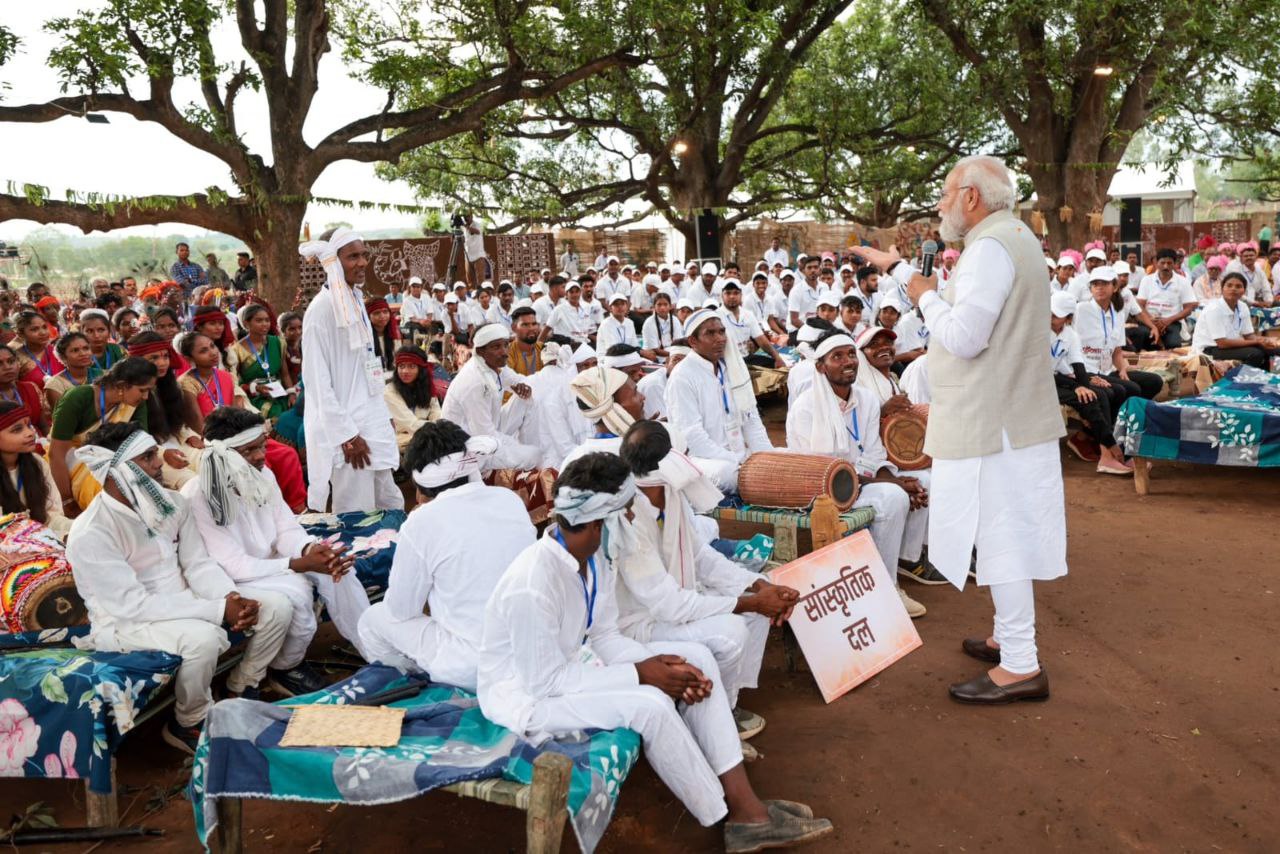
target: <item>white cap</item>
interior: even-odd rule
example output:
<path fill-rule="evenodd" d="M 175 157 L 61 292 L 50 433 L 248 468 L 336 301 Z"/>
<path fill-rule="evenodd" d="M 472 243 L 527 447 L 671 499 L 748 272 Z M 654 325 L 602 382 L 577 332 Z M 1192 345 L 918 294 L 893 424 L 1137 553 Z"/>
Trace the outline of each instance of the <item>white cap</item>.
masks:
<path fill-rule="evenodd" d="M 795 272 L 789 269 L 784 269 L 779 275 L 779 279 L 788 278 L 788 277 L 794 279 L 796 274 Z"/>
<path fill-rule="evenodd" d="M 707 262 L 702 265 L 701 270 L 701 275 L 710 275 L 714 276 L 718 274 L 718 270 L 717 265 L 713 262 Z"/>
<path fill-rule="evenodd" d="M 672 277 L 676 276 L 680 276 L 682 277 L 686 275 L 685 269 L 677 266 L 670 269 L 670 274 Z"/>
<path fill-rule="evenodd" d="M 572 361 L 574 365 L 579 365 L 585 362 L 593 359 L 597 359 L 597 352 L 588 344 L 583 342 L 573 353 Z"/>
<path fill-rule="evenodd" d="M 1088 274 L 1090 282 L 1097 281 L 1115 282 L 1116 278 L 1115 270 L 1109 266 L 1103 265 L 1097 267 Z"/>
<path fill-rule="evenodd" d="M 841 297 L 833 291 L 827 290 L 817 299 L 817 305 L 824 306 L 839 308 Z"/>
<path fill-rule="evenodd" d="M 540 274 L 550 274 L 552 271 L 548 268 L 543 267 L 540 271 Z"/>
<path fill-rule="evenodd" d="M 454 294 L 450 293 L 445 296 L 444 301 L 445 304 L 455 304 L 459 302 L 458 297 Z"/>
<path fill-rule="evenodd" d="M 447 289 L 443 282 L 437 281 L 432 284 L 431 289 L 434 291 L 438 290 L 443 291 Z"/>
<path fill-rule="evenodd" d="M 496 341 L 505 340 L 510 340 L 511 334 L 504 324 L 498 323 L 489 323 L 480 327 L 475 333 L 474 348 L 481 348 Z"/>
<path fill-rule="evenodd" d="M 480 288 L 483 290 L 493 290 L 494 286 L 493 282 L 489 280 L 486 280 L 481 283 Z"/>
<path fill-rule="evenodd" d="M 513 303 L 512 307 L 513 311 L 515 309 L 527 307 L 532 308 L 532 301 L 527 298 L 521 298 Z"/>
<path fill-rule="evenodd" d="M 646 268 L 652 267 L 656 269 L 658 265 L 656 261 L 650 260 L 645 263 Z"/>
<path fill-rule="evenodd" d="M 712 297 L 708 297 L 702 304 L 702 308 L 707 309 L 715 309 L 719 307 L 719 304 L 716 299 Z"/>
<path fill-rule="evenodd" d="M 601 360 L 603 366 L 610 368 L 620 369 L 639 365 L 642 366 L 653 364 L 636 353 L 632 352 L 624 355 L 613 356 L 605 355 Z"/>
<path fill-rule="evenodd" d="M 578 280 L 572 279 L 566 283 L 566 292 L 575 288 L 581 290 L 582 286 Z"/>
<path fill-rule="evenodd" d="M 1057 265 L 1053 259 L 1045 256 L 1045 261 L 1049 270 L 1056 270 Z"/>
<path fill-rule="evenodd" d="M 457 289 L 461 288 L 465 290 L 467 287 L 466 282 L 458 280 L 453 284 L 452 289 L 456 291 Z"/>
<path fill-rule="evenodd" d="M 1085 256 L 1085 260 L 1092 259 L 1096 259 L 1106 261 L 1107 255 L 1102 249 L 1094 248 L 1088 251 Z"/>
<path fill-rule="evenodd" d="M 617 256 L 611 255 L 607 257 L 607 263 L 619 263 L 619 260 Z"/>
<path fill-rule="evenodd" d="M 546 294 L 546 289 L 543 283 L 539 281 L 530 286 L 530 294 Z"/>
<path fill-rule="evenodd" d="M 659 275 L 652 273 L 643 277 L 642 284 L 646 287 L 652 286 L 654 287 L 658 287 L 663 283 Z"/>
<path fill-rule="evenodd" d="M 664 271 L 670 273 L 672 268 L 668 263 L 663 263 L 659 265 L 658 269 L 660 273 Z"/>
<path fill-rule="evenodd" d="M 873 326 L 869 326 L 860 333 L 856 340 L 856 345 L 859 350 L 863 349 L 878 335 L 884 334 L 889 336 L 891 340 L 896 340 L 897 336 L 893 330 L 882 327 Z"/>
<path fill-rule="evenodd" d="M 1076 299 L 1064 290 L 1051 295 L 1051 311 L 1054 316 L 1061 318 L 1072 316 L 1075 312 L 1076 308 Z"/>
<path fill-rule="evenodd" d="M 1072 257 L 1068 255 L 1061 255 L 1058 260 L 1056 266 L 1061 267 L 1068 266 L 1075 270 L 1076 267 L 1076 263 Z"/>
<path fill-rule="evenodd" d="M 1118 261 L 1111 265 L 1116 275 L 1130 275 L 1132 272 L 1132 268 L 1124 261 Z"/>
<path fill-rule="evenodd" d="M 610 305 L 619 302 L 629 302 L 629 298 L 626 294 L 620 293 L 615 293 L 610 296 L 608 301 Z"/>
<path fill-rule="evenodd" d="M 688 297 L 683 297 L 678 300 L 676 307 L 678 309 L 683 309 L 696 310 L 697 307 L 694 304 Z"/>
<path fill-rule="evenodd" d="M 422 285 L 423 281 L 421 277 L 415 276 L 411 276 L 408 281 L 408 285 L 411 286 L 415 284 Z"/>

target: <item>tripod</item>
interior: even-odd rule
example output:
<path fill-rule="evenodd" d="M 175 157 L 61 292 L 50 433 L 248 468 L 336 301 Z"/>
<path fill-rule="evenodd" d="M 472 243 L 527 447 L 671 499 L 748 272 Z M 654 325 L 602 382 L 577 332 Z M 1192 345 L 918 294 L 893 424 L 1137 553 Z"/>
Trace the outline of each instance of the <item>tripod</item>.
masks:
<path fill-rule="evenodd" d="M 461 228 L 452 228 L 452 233 L 450 254 L 447 268 L 445 286 L 452 292 L 453 283 L 456 279 L 457 268 L 460 255 L 464 255 L 463 233 Z M 468 273 L 464 278 L 469 281 L 470 277 Z"/>

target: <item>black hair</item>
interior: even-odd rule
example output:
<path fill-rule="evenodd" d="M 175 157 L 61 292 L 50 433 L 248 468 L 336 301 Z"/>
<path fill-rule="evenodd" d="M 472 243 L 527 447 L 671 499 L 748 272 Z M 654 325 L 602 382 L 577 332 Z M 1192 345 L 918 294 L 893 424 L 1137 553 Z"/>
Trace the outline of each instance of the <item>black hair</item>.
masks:
<path fill-rule="evenodd" d="M 60 358 L 64 357 L 67 350 L 72 342 L 78 339 L 83 340 L 88 344 L 88 340 L 87 336 L 80 332 L 68 332 L 58 338 L 55 343 L 54 348 Z"/>
<path fill-rule="evenodd" d="M 161 306 L 154 311 L 151 315 L 152 325 L 154 326 L 157 319 L 163 316 L 167 316 L 173 321 L 175 325 L 181 328 L 182 324 L 175 310 L 166 306 Z"/>
<path fill-rule="evenodd" d="M 515 292 L 513 287 L 510 283 L 502 282 L 497 288 L 497 294 L 501 294 L 508 291 Z"/>
<path fill-rule="evenodd" d="M 564 345 L 572 347 L 574 342 L 567 336 L 557 334 L 553 334 L 548 337 L 547 342 L 559 345 Z"/>
<path fill-rule="evenodd" d="M 421 407 L 428 407 L 434 395 L 433 372 L 429 363 L 424 367 L 420 367 L 416 380 L 411 384 L 405 383 L 400 377 L 398 371 L 393 371 L 391 377 L 392 384 L 406 404 L 412 410 Z M 409 345 L 400 348 L 397 353 L 413 354 L 427 362 L 427 355 L 420 347 Z"/>
<path fill-rule="evenodd" d="M 569 463 L 556 479 L 552 493 L 558 492 L 562 486 L 597 492 L 617 492 L 630 474 L 628 466 L 617 454 L 599 452 L 594 452 L 583 455 Z M 557 524 L 562 530 L 574 533 L 583 529 L 588 523 L 577 525 L 569 525 L 558 513 L 556 517 Z"/>
<path fill-rule="evenodd" d="M 26 496 L 25 503 L 21 498 L 15 485 L 8 476 L 0 476 L 0 509 L 7 514 L 25 511 L 36 521 L 45 524 L 49 521 L 46 507 L 48 496 L 48 489 L 43 470 L 33 453 L 18 453 L 17 458 L 18 475 Z M 6 415 L 15 410 L 24 409 L 27 404 L 3 400 L 0 404 L 0 416 Z"/>
<path fill-rule="evenodd" d="M 47 322 L 41 313 L 33 309 L 24 309 L 19 312 L 14 324 L 14 328 L 20 335 L 37 319 L 47 324 Z"/>
<path fill-rule="evenodd" d="M 684 337 L 673 339 L 670 346 L 680 346 L 689 347 L 688 339 Z"/>
<path fill-rule="evenodd" d="M 871 264 L 867 264 L 856 269 L 855 275 L 858 282 L 861 283 L 872 275 L 878 275 L 880 271 L 878 268 Z"/>
<path fill-rule="evenodd" d="M 537 312 L 531 306 L 523 306 L 513 310 L 510 315 L 512 324 L 514 326 L 517 320 L 522 317 L 529 315 L 533 315 L 536 317 Z"/>
<path fill-rule="evenodd" d="M 805 325 L 817 329 L 824 331 L 829 331 L 837 329 L 832 322 L 817 317 L 812 317 L 805 320 Z"/>
<path fill-rule="evenodd" d="M 179 242 L 175 245 L 175 249 L 181 247 L 185 247 L 190 248 L 188 243 L 184 242 Z"/>
<path fill-rule="evenodd" d="M 193 331 L 177 336 L 179 339 L 178 350 L 183 357 L 191 362 L 193 356 L 194 348 L 198 338 L 203 337 L 207 339 L 216 346 L 217 342 L 203 332 Z"/>
<path fill-rule="evenodd" d="M 1245 276 L 1241 272 L 1233 271 L 1224 274 L 1220 281 L 1220 285 L 1225 284 L 1228 279 L 1235 279 L 1239 280 L 1241 284 L 1247 288 L 1249 283 Z"/>
<path fill-rule="evenodd" d="M 295 311 L 285 311 L 277 319 L 277 326 L 281 331 L 281 335 L 287 325 L 295 320 L 301 322 L 303 319 L 302 313 Z"/>
<path fill-rule="evenodd" d="M 102 387 L 109 387 L 117 385 L 139 386 L 157 377 L 157 371 L 156 366 L 146 359 L 139 356 L 131 356 L 116 362 L 108 372 L 94 382 Z"/>
<path fill-rule="evenodd" d="M 1177 253 L 1173 248 L 1165 247 L 1157 251 L 1156 257 L 1157 261 L 1162 260 L 1167 258 L 1171 260 L 1177 260 Z"/>
<path fill-rule="evenodd" d="M 731 278 L 725 280 L 722 286 L 722 291 L 731 288 L 741 291 L 742 290 L 740 281 Z"/>
<path fill-rule="evenodd" d="M 633 345 L 622 343 L 618 343 L 610 346 L 606 351 L 604 355 L 612 357 L 620 356 L 624 356 L 639 352 L 640 348 Z"/>
<path fill-rule="evenodd" d="M 842 298 L 840 304 L 840 308 L 851 308 L 856 307 L 861 312 L 864 307 L 863 301 L 857 296 L 852 294 Z"/>
<path fill-rule="evenodd" d="M 118 330 L 120 324 L 126 315 L 131 314 L 136 320 L 139 316 L 137 311 L 130 307 L 126 306 L 117 309 L 111 316 L 112 326 Z"/>
<path fill-rule="evenodd" d="M 120 295 L 108 292 L 94 299 L 94 306 L 108 312 L 108 316 L 115 310 L 119 310 L 122 303 Z M 109 308 L 113 305 L 116 306 L 116 309 Z"/>
<path fill-rule="evenodd" d="M 632 474 L 638 477 L 644 476 L 657 469 L 659 464 L 672 448 L 670 436 L 665 426 L 659 422 L 651 420 L 642 420 L 634 423 L 623 436 L 621 448 L 619 453 L 622 459 L 628 466 Z"/>
<path fill-rule="evenodd" d="M 87 436 L 86 444 L 104 448 L 115 452 L 130 437 L 141 429 L 138 425 L 130 421 L 109 423 L 102 426 Z"/>
<path fill-rule="evenodd" d="M 559 275 L 553 275 L 548 281 L 548 286 L 553 287 L 560 285 L 562 286 L 567 284 L 568 280 L 566 277 Z"/>
<path fill-rule="evenodd" d="M 452 421 L 442 419 L 422 425 L 413 436 L 404 453 L 403 468 L 410 472 L 415 471 L 448 455 L 465 451 L 467 442 L 470 438 L 468 433 Z M 418 491 L 427 498 L 433 498 L 444 491 L 461 486 L 468 482 L 468 478 L 464 477 L 430 489 L 415 484 Z"/>
<path fill-rule="evenodd" d="M 254 427 L 265 423 L 261 415 L 254 411 L 232 406 L 220 406 L 211 411 L 205 418 L 204 427 L 204 438 L 209 441 L 229 438 Z"/>
<path fill-rule="evenodd" d="M 156 376 L 157 384 L 152 398 L 156 405 L 148 406 L 148 421 L 149 431 L 159 442 L 176 436 L 185 420 L 186 404 L 178 382 L 172 361 L 169 370 L 162 376 L 157 372 Z M 152 331 L 145 331 L 137 334 L 130 340 L 131 344 L 151 344 L 165 342 L 164 336 Z"/>
<path fill-rule="evenodd" d="M 249 322 L 260 313 L 265 313 L 269 314 L 265 306 L 258 303 L 247 303 L 240 311 L 241 326 L 246 330 L 246 336 Z M 224 315 L 223 320 L 227 320 Z"/>

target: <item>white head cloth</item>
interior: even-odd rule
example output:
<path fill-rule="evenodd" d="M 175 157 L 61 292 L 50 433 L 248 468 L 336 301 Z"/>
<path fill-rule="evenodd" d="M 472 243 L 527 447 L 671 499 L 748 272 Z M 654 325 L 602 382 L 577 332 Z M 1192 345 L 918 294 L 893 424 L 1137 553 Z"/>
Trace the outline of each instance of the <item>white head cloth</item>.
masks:
<path fill-rule="evenodd" d="M 80 312 L 79 317 L 79 322 L 83 325 L 86 321 L 95 317 L 99 318 L 110 327 L 111 321 L 106 311 L 98 308 L 89 308 Z"/>
<path fill-rule="evenodd" d="M 756 406 L 754 388 L 748 368 L 738 346 L 729 341 L 725 348 L 723 357 L 732 398 L 739 413 L 745 414 Z M 723 320 L 719 312 L 709 309 L 701 309 L 693 313 L 684 323 L 685 337 L 692 337 L 699 326 L 712 319 Z"/>
<path fill-rule="evenodd" d="M 305 257 L 318 259 L 326 272 L 326 286 L 332 294 L 334 315 L 339 328 L 348 330 L 348 342 L 351 349 L 362 349 L 372 343 L 372 336 L 360 294 L 346 282 L 338 252 L 345 245 L 363 239 L 360 235 L 344 227 L 338 227 L 328 241 L 316 240 L 299 246 L 299 253 Z"/>
<path fill-rule="evenodd" d="M 496 341 L 505 340 L 509 340 L 511 335 L 508 329 L 502 323 L 491 323 L 480 327 L 475 334 L 474 348 L 478 349 Z"/>
<path fill-rule="evenodd" d="M 645 359 L 635 352 L 613 356 L 607 355 L 603 357 L 602 364 L 607 367 L 620 369 L 637 365 L 642 365 L 646 363 Z"/>
<path fill-rule="evenodd" d="M 270 484 L 264 475 L 247 461 L 237 450 L 266 436 L 264 426 L 259 424 L 225 439 L 207 441 L 197 467 L 200 489 L 208 504 L 211 516 L 217 525 L 224 526 L 234 522 L 242 505 L 250 513 L 267 505 L 271 497 Z"/>
<path fill-rule="evenodd" d="M 670 431 L 672 448 L 659 464 L 658 469 L 635 479 L 638 487 L 662 487 L 664 491 L 664 506 L 665 522 L 662 528 L 662 564 L 684 589 L 692 588 L 696 579 L 696 543 L 700 540 L 693 519 L 694 513 L 707 513 L 723 499 L 723 494 L 691 459 L 682 452 L 683 438 Z"/>
<path fill-rule="evenodd" d="M 554 512 L 568 524 L 574 526 L 598 520 L 604 520 L 602 545 L 606 558 L 613 562 L 623 555 L 634 551 L 636 536 L 633 526 L 624 515 L 636 492 L 636 483 L 629 475 L 616 492 L 597 492 L 565 486 L 558 487 L 554 500 Z"/>
<path fill-rule="evenodd" d="M 573 352 L 572 361 L 573 365 L 580 365 L 590 360 L 598 358 L 596 351 L 588 344 L 583 343 Z"/>
<path fill-rule="evenodd" d="M 76 450 L 76 459 L 83 464 L 99 483 L 105 485 L 109 477 L 114 482 L 140 519 L 151 537 L 161 532 L 170 533 L 176 530 L 177 517 L 175 504 L 164 488 L 132 460 L 157 446 L 157 442 L 148 432 L 137 430 L 114 451 L 100 446 L 85 445 Z"/>
<path fill-rule="evenodd" d="M 625 385 L 629 378 L 625 373 L 610 367 L 599 366 L 581 372 L 571 380 L 570 384 L 583 415 L 593 424 L 601 421 L 614 435 L 622 436 L 634 422 L 633 416 L 614 401 L 614 394 Z"/>
<path fill-rule="evenodd" d="M 464 450 L 447 455 L 414 471 L 411 476 L 416 484 L 425 489 L 434 489 L 461 478 L 465 477 L 472 481 L 480 480 L 480 472 L 486 459 L 497 451 L 498 441 L 493 436 L 473 436 L 468 439 Z"/>
<path fill-rule="evenodd" d="M 853 460 L 852 413 L 846 414 L 827 377 L 815 366 L 812 384 L 813 410 L 810 432 L 810 446 L 813 453 L 829 454 L 848 460 Z M 841 334 L 825 339 L 815 351 L 815 361 L 841 346 L 854 347 L 853 338 Z M 851 388 L 850 401 L 856 407 L 856 396 Z M 860 424 L 859 436 L 863 435 L 867 425 Z M 859 370 L 874 370 L 866 366 L 860 366 Z"/>

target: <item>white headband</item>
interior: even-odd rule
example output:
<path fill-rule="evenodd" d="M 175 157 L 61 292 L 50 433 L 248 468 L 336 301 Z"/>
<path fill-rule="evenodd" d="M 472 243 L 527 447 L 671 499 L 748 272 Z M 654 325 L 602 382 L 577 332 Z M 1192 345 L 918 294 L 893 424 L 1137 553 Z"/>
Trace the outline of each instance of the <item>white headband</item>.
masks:
<path fill-rule="evenodd" d="M 434 489 L 464 477 L 474 480 L 474 476 L 478 475 L 486 458 L 496 452 L 499 443 L 491 436 L 483 435 L 471 437 L 467 440 L 465 450 L 447 455 L 414 471 L 412 477 L 415 483 L 424 489 Z"/>
<path fill-rule="evenodd" d="M 693 350 L 689 347 L 684 345 L 674 345 L 667 348 L 668 355 L 669 357 L 680 356 L 687 356 L 691 354 Z"/>
<path fill-rule="evenodd" d="M 855 347 L 855 343 L 851 337 L 845 334 L 837 334 L 823 339 L 818 345 L 815 351 L 814 359 L 821 359 L 835 349 L 844 346 Z"/>
<path fill-rule="evenodd" d="M 497 341 L 510 339 L 510 332 L 501 323 L 492 323 L 481 327 L 475 334 L 475 338 L 474 345 L 477 349 Z"/>
<path fill-rule="evenodd" d="M 224 526 L 235 522 L 241 501 L 251 510 L 267 506 L 271 497 L 269 485 L 265 477 L 238 453 L 237 449 L 262 439 L 266 434 L 264 425 L 258 424 L 225 439 L 208 441 L 198 464 L 199 488 L 208 503 L 211 517 L 217 525 Z"/>
<path fill-rule="evenodd" d="M 719 319 L 719 314 L 715 311 L 703 308 L 696 311 L 684 322 L 684 330 L 687 337 L 691 337 L 702 323 L 712 319 Z"/>
<path fill-rule="evenodd" d="M 157 446 L 155 439 L 146 431 L 136 430 L 115 451 L 96 445 L 85 445 L 76 450 L 76 460 L 84 464 L 97 481 L 105 486 L 108 477 L 115 483 L 151 536 L 163 530 L 168 531 L 177 520 L 176 506 L 165 489 L 132 461 Z"/>
<path fill-rule="evenodd" d="M 574 526 L 597 520 L 604 520 L 602 547 L 607 558 L 612 561 L 633 550 L 636 543 L 636 536 L 633 526 L 625 519 L 625 512 L 636 492 L 636 485 L 633 477 L 629 475 L 615 493 L 589 491 L 562 486 L 557 490 L 554 502 L 554 512 L 568 524 Z"/>
<path fill-rule="evenodd" d="M 637 353 L 633 352 L 622 355 L 612 356 L 606 355 L 602 360 L 602 364 L 606 367 L 620 369 L 637 365 L 643 365 L 646 361 Z"/>

